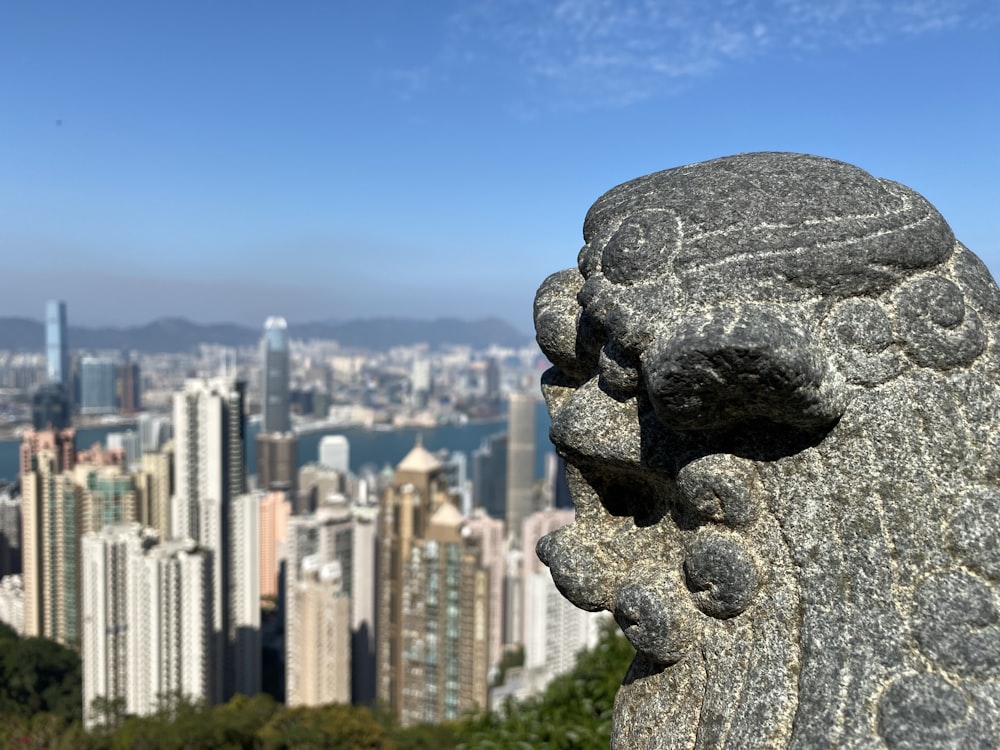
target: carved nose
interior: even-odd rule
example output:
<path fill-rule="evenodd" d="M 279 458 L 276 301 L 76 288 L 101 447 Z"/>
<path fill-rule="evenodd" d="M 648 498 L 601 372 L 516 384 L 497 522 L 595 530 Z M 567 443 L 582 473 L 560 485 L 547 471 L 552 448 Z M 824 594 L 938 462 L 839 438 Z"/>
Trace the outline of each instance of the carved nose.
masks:
<path fill-rule="evenodd" d="M 614 399 L 601 389 L 598 378 L 591 378 L 574 392 L 553 416 L 549 435 L 555 445 L 575 455 L 599 459 L 602 464 L 629 467 L 638 467 L 641 459 L 638 404 L 635 398 L 621 401 Z"/>

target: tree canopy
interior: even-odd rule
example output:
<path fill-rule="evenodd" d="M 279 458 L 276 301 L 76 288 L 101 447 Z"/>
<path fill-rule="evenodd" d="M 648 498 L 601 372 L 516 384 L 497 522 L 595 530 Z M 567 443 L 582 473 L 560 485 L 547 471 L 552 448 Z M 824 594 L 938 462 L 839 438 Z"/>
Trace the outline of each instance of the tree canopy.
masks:
<path fill-rule="evenodd" d="M 81 728 L 80 666 L 77 654 L 48 640 L 19 638 L 7 627 L 0 625 L 0 716 L 11 717 L 0 724 L 0 747 L 58 750 L 443 750 L 495 750 L 511 748 L 566 750 L 604 750 L 609 746 L 611 713 L 618 686 L 635 651 L 613 626 L 606 629 L 595 648 L 581 653 L 574 670 L 554 680 L 542 694 L 519 703 L 509 701 L 499 713 L 482 712 L 459 721 L 401 729 L 388 711 L 340 705 L 290 709 L 264 694 L 253 697 L 238 696 L 224 705 L 208 706 L 179 697 L 165 699 L 159 712 L 148 717 L 127 716 L 112 702 L 103 708 L 110 725 L 90 733 Z"/>

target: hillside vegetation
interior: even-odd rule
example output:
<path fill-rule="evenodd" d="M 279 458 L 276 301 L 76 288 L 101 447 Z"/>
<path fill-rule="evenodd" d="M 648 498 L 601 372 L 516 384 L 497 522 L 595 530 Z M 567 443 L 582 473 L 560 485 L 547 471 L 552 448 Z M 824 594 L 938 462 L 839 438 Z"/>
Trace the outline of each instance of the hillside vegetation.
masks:
<path fill-rule="evenodd" d="M 581 654 L 575 670 L 553 681 L 542 695 L 517 704 L 508 704 L 501 715 L 482 713 L 454 722 L 401 729 L 387 712 L 360 707 L 333 705 L 314 708 L 289 708 L 264 695 L 248 698 L 240 695 L 225 705 L 208 707 L 180 699 L 166 700 L 160 713 L 145 717 L 123 716 L 120 705 L 103 705 L 109 727 L 88 734 L 80 724 L 80 666 L 77 654 L 50 641 L 17 637 L 12 630 L 0 624 L 0 747 L 27 750 L 244 750 L 496 750 L 502 749 L 606 750 L 610 740 L 610 719 L 615 694 L 634 652 L 628 642 L 612 626 L 607 629 L 594 649 Z"/>

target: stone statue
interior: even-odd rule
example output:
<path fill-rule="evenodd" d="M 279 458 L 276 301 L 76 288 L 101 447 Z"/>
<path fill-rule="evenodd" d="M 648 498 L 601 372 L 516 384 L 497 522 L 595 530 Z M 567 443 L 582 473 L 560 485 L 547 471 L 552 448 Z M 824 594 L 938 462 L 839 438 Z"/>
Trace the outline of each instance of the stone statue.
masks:
<path fill-rule="evenodd" d="M 578 267 L 547 277 L 536 295 L 534 312 L 538 343 L 553 365 L 541 382 L 552 420 L 551 438 L 565 460 L 577 520 L 540 541 L 537 550 L 563 594 L 582 609 L 610 611 L 638 652 L 615 701 L 614 748 L 915 748 L 994 749 L 1000 747 L 1000 369 L 998 358 L 1000 292 L 982 262 L 957 240 L 939 212 L 914 190 L 844 163 L 809 155 L 755 152 L 663 171 L 625 183 L 602 196 L 587 213 Z"/>

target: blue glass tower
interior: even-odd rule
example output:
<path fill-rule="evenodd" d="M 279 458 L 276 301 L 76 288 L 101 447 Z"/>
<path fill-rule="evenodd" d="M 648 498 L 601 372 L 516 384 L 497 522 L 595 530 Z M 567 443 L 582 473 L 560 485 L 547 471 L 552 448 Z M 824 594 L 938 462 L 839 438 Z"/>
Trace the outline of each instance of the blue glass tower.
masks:
<path fill-rule="evenodd" d="M 261 387 L 262 433 L 283 433 L 290 431 L 289 400 L 289 353 L 287 327 L 285 320 L 279 317 L 269 317 L 265 323 L 263 337 L 261 341 Z"/>
<path fill-rule="evenodd" d="M 66 305 L 64 301 L 51 300 L 46 303 L 46 370 L 48 382 L 61 384 L 67 393 L 71 392 L 70 383 L 69 354 L 67 336 L 67 326 Z"/>

